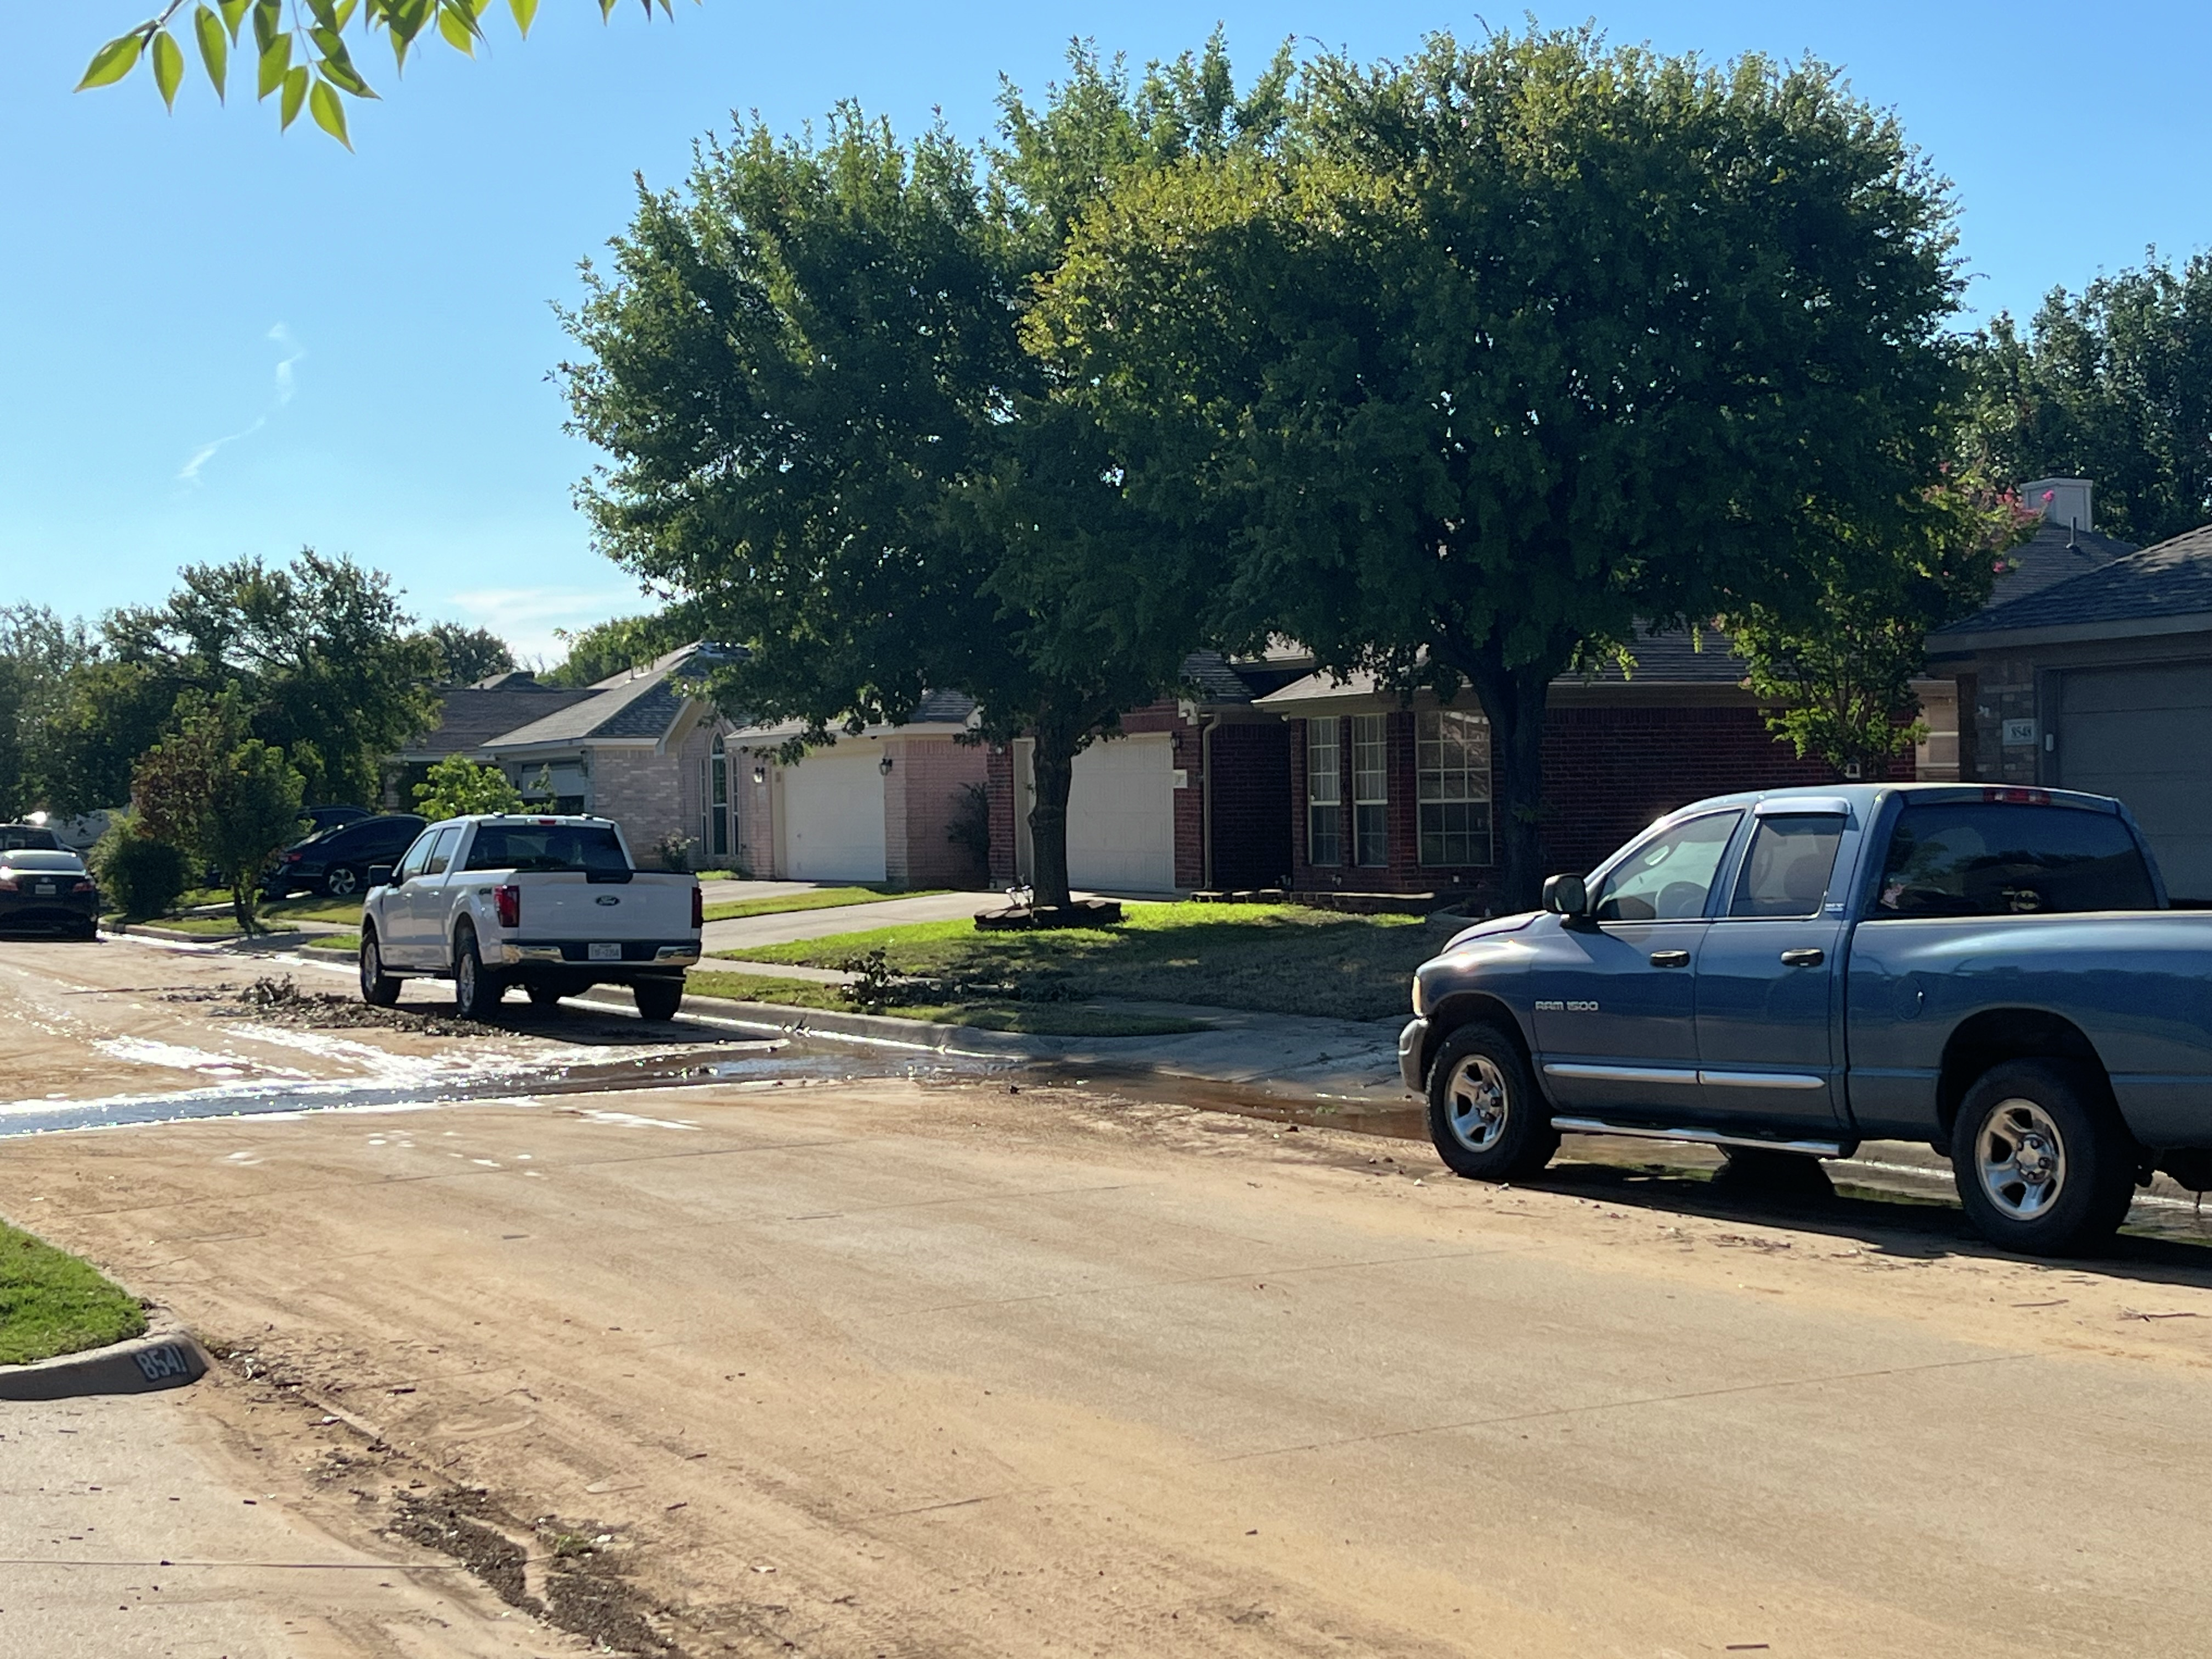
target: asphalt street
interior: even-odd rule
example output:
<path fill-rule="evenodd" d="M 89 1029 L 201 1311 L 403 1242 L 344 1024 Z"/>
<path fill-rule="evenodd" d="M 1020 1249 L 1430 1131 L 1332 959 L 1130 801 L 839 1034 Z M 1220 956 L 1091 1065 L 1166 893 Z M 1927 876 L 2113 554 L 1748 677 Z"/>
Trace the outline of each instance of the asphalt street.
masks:
<path fill-rule="evenodd" d="M 805 1654 L 2191 1655 L 2203 1651 L 2212 1553 L 2212 1254 L 2192 1242 L 2136 1238 L 2100 1263 L 2022 1263 L 1980 1248 L 1948 1206 L 1846 1198 L 1804 1208 L 1607 1154 L 1510 1190 L 1451 1181 L 1418 1145 L 1009 1077 L 792 1077 L 763 1061 L 703 1085 L 244 1117 L 0 1139 L 0 1208 L 170 1306 L 228 1358 L 189 1393 L 103 1403 L 81 1446 L 43 1445 L 37 1485 L 122 1480 L 143 1444 L 184 1443 L 144 1494 L 177 1512 L 159 1539 L 88 1534 L 91 1499 L 11 1528 L 5 1553 L 51 1566 L 0 1569 L 0 1652 L 142 1652 L 147 1615 L 88 1559 L 244 1556 L 273 1546 L 207 1529 L 229 1500 L 331 1554 L 408 1570 L 410 1601 L 337 1618 L 309 1585 L 233 1598 L 264 1644 L 170 1651 L 442 1654 L 564 1650 L 586 1638 L 633 1652 Z M 0 1015 L 21 1015 L 1 1060 L 27 1096 L 110 1086 L 114 1045 L 145 1019 L 185 1050 L 195 1005 L 160 1001 L 149 951 L 72 962 L 86 1011 L 38 1041 L 27 947 L 0 945 Z M 296 1650 L 266 1634 L 283 1618 L 320 1620 Z M 188 1477 L 205 1504 L 165 1503 Z"/>

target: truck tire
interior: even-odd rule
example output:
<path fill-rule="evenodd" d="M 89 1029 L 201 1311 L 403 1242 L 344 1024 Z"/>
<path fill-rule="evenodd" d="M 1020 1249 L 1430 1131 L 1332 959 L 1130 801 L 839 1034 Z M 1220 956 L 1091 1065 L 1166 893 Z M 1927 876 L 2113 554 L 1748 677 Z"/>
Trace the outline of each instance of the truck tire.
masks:
<path fill-rule="evenodd" d="M 2107 1242 L 2124 1218 L 2133 1196 L 2137 1152 L 2100 1077 L 2088 1066 L 2063 1061 L 2026 1060 L 1998 1064 L 1973 1085 L 1960 1104 L 1950 1145 L 1955 1182 L 1967 1214 L 1983 1237 L 2001 1248 L 2037 1256 L 2092 1253 Z"/>
<path fill-rule="evenodd" d="M 380 1007 L 394 1006 L 400 995 L 402 982 L 399 979 L 384 973 L 378 936 L 373 926 L 365 926 L 362 933 L 359 963 L 362 995 L 365 1004 Z"/>
<path fill-rule="evenodd" d="M 1429 1123 L 1432 1141 L 1446 1165 L 1462 1177 L 1499 1182 L 1528 1178 L 1541 1170 L 1557 1151 L 1559 1139 L 1516 1042 L 1494 1025 L 1479 1023 L 1461 1027 L 1448 1037 L 1431 1066 L 1429 1080 Z"/>
<path fill-rule="evenodd" d="M 505 988 L 501 981 L 483 966 L 473 928 L 465 921 L 457 933 L 453 957 L 453 976 L 456 1012 L 460 1018 L 485 1023 L 494 1019 Z"/>
<path fill-rule="evenodd" d="M 640 1018 L 648 1021 L 665 1021 L 674 1018 L 680 1006 L 684 991 L 682 980 L 653 978 L 635 980 L 633 986 L 633 994 Z"/>

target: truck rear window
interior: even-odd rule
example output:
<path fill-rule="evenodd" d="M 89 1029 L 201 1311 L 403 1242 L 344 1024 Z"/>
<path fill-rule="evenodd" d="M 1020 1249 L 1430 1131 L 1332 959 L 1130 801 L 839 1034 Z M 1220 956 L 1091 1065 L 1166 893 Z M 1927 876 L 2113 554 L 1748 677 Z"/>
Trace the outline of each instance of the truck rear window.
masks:
<path fill-rule="evenodd" d="M 627 875 L 630 866 L 611 827 L 565 825 L 479 824 L 465 866 L 468 870 L 514 870 L 520 872 L 564 872 Z"/>
<path fill-rule="evenodd" d="M 1875 916 L 1974 916 L 2154 908 L 2156 900 L 2148 864 L 2126 825 L 2115 816 L 2063 807 L 1960 803 L 1906 807 L 1893 833 L 1871 914 Z"/>

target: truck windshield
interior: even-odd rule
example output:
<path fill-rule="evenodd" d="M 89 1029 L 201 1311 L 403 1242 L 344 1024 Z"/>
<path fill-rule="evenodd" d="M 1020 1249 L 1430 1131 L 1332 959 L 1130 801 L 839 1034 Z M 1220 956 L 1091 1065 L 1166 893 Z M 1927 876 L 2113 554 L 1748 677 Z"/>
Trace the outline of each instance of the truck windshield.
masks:
<path fill-rule="evenodd" d="M 514 870 L 519 872 L 567 872 L 605 874 L 626 874 L 630 867 L 612 827 L 589 825 L 483 824 L 478 827 L 466 861 L 466 870 Z"/>
<path fill-rule="evenodd" d="M 1906 807 L 1898 819 L 1871 913 L 1873 916 L 1978 916 L 2155 908 L 2156 898 L 2147 862 L 2125 824 L 2115 816 L 2069 808 L 2016 805 L 1962 803 Z"/>

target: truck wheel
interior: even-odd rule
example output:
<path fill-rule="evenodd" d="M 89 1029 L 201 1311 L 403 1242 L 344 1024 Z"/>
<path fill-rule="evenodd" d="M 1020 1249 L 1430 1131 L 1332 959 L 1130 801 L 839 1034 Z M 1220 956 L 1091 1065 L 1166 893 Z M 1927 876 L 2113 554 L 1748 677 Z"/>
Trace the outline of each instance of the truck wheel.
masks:
<path fill-rule="evenodd" d="M 1492 1181 L 1522 1179 L 1540 1172 L 1556 1152 L 1559 1140 L 1517 1047 L 1505 1033 L 1487 1024 L 1463 1025 L 1447 1039 L 1433 1063 L 1429 1080 L 1429 1123 L 1432 1140 L 1446 1165 L 1461 1176 Z"/>
<path fill-rule="evenodd" d="M 683 995 L 683 981 L 679 979 L 641 979 L 634 982 L 633 994 L 640 1018 L 648 1021 L 666 1021 L 673 1018 L 678 1011 Z"/>
<path fill-rule="evenodd" d="M 464 924 L 457 934 L 453 960 L 456 1014 L 464 1018 L 485 1022 L 494 1019 L 505 987 L 483 965 L 474 929 Z"/>
<path fill-rule="evenodd" d="M 399 978 L 384 974 L 378 937 L 373 926 L 362 930 L 359 962 L 361 989 L 364 1002 L 374 1006 L 388 1007 L 395 1006 L 400 995 L 402 982 Z"/>
<path fill-rule="evenodd" d="M 1980 1234 L 1999 1247 L 2033 1255 L 2061 1255 L 2091 1252 L 2108 1240 L 2126 1215 L 2135 1188 L 2136 1150 L 2098 1078 L 2084 1066 L 2057 1061 L 2015 1060 L 1996 1066 L 1969 1090 L 1959 1110 L 1951 1144 L 1954 1177 L 1965 1208 Z"/>

